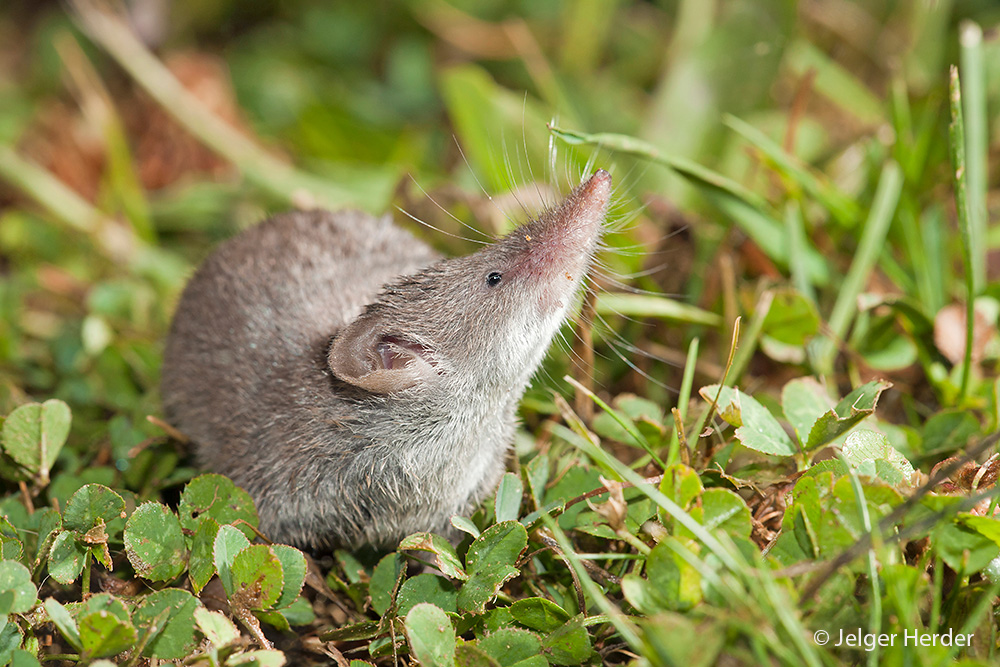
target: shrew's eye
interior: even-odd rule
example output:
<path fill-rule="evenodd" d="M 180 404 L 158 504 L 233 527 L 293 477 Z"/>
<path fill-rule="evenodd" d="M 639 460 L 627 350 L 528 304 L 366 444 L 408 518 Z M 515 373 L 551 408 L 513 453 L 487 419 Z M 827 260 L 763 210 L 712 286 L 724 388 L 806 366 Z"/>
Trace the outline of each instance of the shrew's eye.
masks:
<path fill-rule="evenodd" d="M 502 282 L 502 273 L 494 271 L 489 273 L 486 278 L 487 286 L 491 287 L 495 287 Z"/>

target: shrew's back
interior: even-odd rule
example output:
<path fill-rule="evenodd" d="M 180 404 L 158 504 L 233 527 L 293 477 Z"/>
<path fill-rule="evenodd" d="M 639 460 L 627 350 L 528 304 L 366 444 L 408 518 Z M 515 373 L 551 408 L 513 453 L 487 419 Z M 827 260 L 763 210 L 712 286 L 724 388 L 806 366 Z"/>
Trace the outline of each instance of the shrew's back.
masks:
<path fill-rule="evenodd" d="M 362 212 L 294 212 L 269 219 L 220 245 L 193 276 L 179 302 L 165 350 L 162 385 L 164 408 L 169 420 L 197 444 L 200 462 L 247 485 L 256 471 L 263 474 L 283 457 L 283 448 L 308 445 L 309 424 L 345 418 L 345 407 L 330 390 L 330 372 L 325 360 L 330 338 L 372 301 L 382 285 L 397 275 L 413 273 L 438 258 L 430 248 L 393 224 L 388 217 L 376 219 Z"/>

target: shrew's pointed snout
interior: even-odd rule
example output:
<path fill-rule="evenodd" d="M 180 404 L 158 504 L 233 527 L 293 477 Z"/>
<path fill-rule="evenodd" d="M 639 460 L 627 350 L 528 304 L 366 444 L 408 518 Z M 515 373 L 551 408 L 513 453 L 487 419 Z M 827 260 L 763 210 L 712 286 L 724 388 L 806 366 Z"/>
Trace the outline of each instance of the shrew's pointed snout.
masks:
<path fill-rule="evenodd" d="M 599 169 L 583 184 L 582 188 L 587 190 L 590 196 L 600 198 L 606 203 L 610 196 L 610 191 L 612 180 L 610 173 L 603 169 Z"/>
<path fill-rule="evenodd" d="M 585 181 L 576 187 L 561 204 L 546 211 L 535 221 L 521 228 L 511 236 L 521 255 L 519 263 L 528 275 L 551 280 L 553 276 L 560 277 L 557 282 L 573 289 L 579 284 L 602 235 L 604 219 L 608 208 L 611 190 L 611 176 L 606 170 L 599 169 Z M 562 277 L 568 277 L 572 282 L 568 283 Z"/>
<path fill-rule="evenodd" d="M 610 173 L 603 169 L 598 169 L 594 174 L 575 189 L 560 207 L 559 215 L 564 227 L 574 228 L 578 231 L 584 231 L 599 230 L 603 222 L 610 200 L 612 179 Z"/>
<path fill-rule="evenodd" d="M 576 189 L 566 201 L 564 205 L 577 209 L 572 213 L 602 220 L 610 199 L 612 178 L 609 172 L 603 169 L 598 169 L 592 176 L 580 185 Z"/>

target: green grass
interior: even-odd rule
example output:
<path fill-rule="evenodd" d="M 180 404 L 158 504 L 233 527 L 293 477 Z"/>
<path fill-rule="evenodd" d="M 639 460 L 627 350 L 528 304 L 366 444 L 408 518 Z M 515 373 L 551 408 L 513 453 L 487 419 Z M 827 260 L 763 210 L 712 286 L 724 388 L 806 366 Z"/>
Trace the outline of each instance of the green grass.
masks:
<path fill-rule="evenodd" d="M 149 50 L 121 21 L 77 0 L 68 6 L 0 8 L 0 515 L 0 664 L 132 664 L 196 656 L 201 664 L 322 664 L 328 659 L 451 665 L 686 664 L 995 664 L 1000 573 L 996 433 L 1000 426 L 1000 288 L 992 261 L 1000 242 L 988 205 L 995 197 L 999 12 L 987 3 L 600 2 L 397 2 L 391 8 L 353 3 L 174 3 L 159 50 Z M 524 402 L 515 458 L 494 499 L 455 523 L 464 540 L 412 535 L 406 553 L 335 552 L 307 579 L 297 550 L 255 543 L 256 513 L 240 490 L 193 468 L 185 446 L 162 426 L 157 387 L 164 335 L 184 280 L 217 242 L 270 214 L 301 204 L 408 212 L 439 228 L 440 234 L 395 215 L 448 255 L 471 251 L 465 222 L 492 235 L 526 214 L 519 203 L 537 193 L 550 200 L 597 166 L 612 170 L 616 192 L 594 305 L 591 355 L 554 347 Z M 911 634 L 972 634 L 971 646 L 913 646 Z M 842 630 L 895 639 L 891 646 L 834 646 Z M 226 615 L 202 606 L 211 595 L 229 601 Z"/>

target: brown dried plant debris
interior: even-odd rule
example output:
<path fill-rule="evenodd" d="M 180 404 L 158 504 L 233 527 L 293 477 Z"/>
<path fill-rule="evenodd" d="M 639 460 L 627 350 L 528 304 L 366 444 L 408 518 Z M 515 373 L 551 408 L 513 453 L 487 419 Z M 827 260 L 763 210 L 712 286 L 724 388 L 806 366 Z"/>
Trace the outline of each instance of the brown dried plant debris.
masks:
<path fill-rule="evenodd" d="M 28 128 L 21 143 L 20 150 L 24 156 L 40 165 L 73 190 L 89 201 L 96 201 L 99 192 L 105 161 L 105 153 L 102 138 L 94 127 L 85 120 L 79 109 L 61 101 L 52 101 L 42 105 L 33 124 Z"/>
<path fill-rule="evenodd" d="M 124 125 L 137 175 L 146 190 L 156 190 L 177 182 L 190 173 L 207 174 L 214 179 L 226 179 L 234 168 L 192 136 L 163 109 L 139 89 L 131 88 L 115 98 L 115 105 Z M 45 168 L 88 201 L 97 202 L 107 161 L 105 141 L 100 129 L 88 121 L 78 108 L 64 101 L 53 100 L 43 104 L 34 122 L 26 131 L 19 149 L 24 156 Z M 185 52 L 166 56 L 165 64 L 177 79 L 215 115 L 245 133 L 249 128 L 241 119 L 228 71 L 220 59 L 205 53 Z"/>
<path fill-rule="evenodd" d="M 752 529 L 751 538 L 762 550 L 776 538 L 780 531 L 783 517 L 787 507 L 787 497 L 794 485 L 794 481 L 783 481 L 768 486 L 760 493 L 747 500 L 747 504 L 752 514 Z"/>
<path fill-rule="evenodd" d="M 1000 471 L 1000 454 L 995 454 L 981 464 L 974 461 L 968 461 L 963 464 L 935 489 L 936 492 L 951 495 L 970 495 L 975 492 L 983 490 L 995 485 Z M 985 515 L 991 502 L 989 498 L 985 498 L 970 511 L 975 514 Z M 940 462 L 931 470 L 930 477 L 933 478 L 940 468 L 953 463 L 961 457 L 951 457 Z"/>
<path fill-rule="evenodd" d="M 127 131 L 132 140 L 134 156 L 141 181 L 147 189 L 155 190 L 176 182 L 190 172 L 206 173 L 217 179 L 225 178 L 232 171 L 232 167 L 187 132 L 162 108 L 143 93 L 135 92 L 122 111 Z M 193 52 L 181 52 L 166 56 L 164 63 L 178 81 L 216 116 L 246 134 L 249 128 L 242 121 L 227 67 L 219 58 L 208 54 Z"/>

